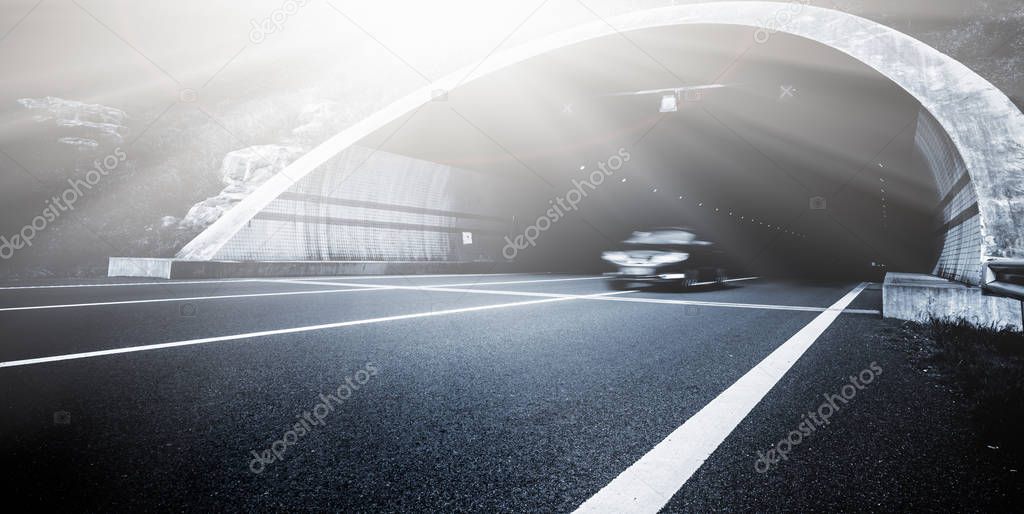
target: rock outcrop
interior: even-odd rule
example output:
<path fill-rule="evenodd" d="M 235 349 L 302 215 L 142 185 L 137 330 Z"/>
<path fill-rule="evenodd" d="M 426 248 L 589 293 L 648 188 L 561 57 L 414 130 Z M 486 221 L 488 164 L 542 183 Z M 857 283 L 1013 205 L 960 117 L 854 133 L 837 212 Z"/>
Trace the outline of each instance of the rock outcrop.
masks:
<path fill-rule="evenodd" d="M 94 138 L 98 136 L 107 138 L 113 143 L 118 144 L 122 143 L 127 130 L 126 123 L 128 116 L 123 110 L 107 106 L 47 96 L 42 98 L 24 98 L 17 100 L 23 107 L 36 112 L 33 119 L 38 122 L 53 121 L 56 126 L 71 129 L 77 136 L 61 137 L 58 141 L 64 144 L 94 148 L 100 145 Z M 82 129 L 80 135 L 74 129 Z"/>
<path fill-rule="evenodd" d="M 221 181 L 227 185 L 219 194 L 194 205 L 179 224 L 182 228 L 196 229 L 208 226 L 267 180 L 290 164 L 305 152 L 302 146 L 280 145 L 257 145 L 233 151 L 225 156 L 220 171 Z"/>

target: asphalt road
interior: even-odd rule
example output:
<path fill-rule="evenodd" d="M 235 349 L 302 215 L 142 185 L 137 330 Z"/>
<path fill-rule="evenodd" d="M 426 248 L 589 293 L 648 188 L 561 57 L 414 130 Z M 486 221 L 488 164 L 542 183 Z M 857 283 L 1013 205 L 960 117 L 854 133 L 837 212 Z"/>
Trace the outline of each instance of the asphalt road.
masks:
<path fill-rule="evenodd" d="M 720 405 L 723 394 L 855 289 L 856 283 L 804 284 L 756 279 L 692 291 L 611 292 L 598 277 L 557 275 L 492 275 L 484 276 L 370 277 L 172 282 L 105 282 L 99 287 L 0 288 L 0 388 L 3 392 L 2 441 L 7 489 L 32 505 L 68 505 L 90 511 L 141 510 L 520 511 L 565 512 L 579 508 L 683 425 Z M 886 367 L 885 356 L 863 344 L 862 335 L 879 324 L 880 293 L 870 286 L 810 339 L 805 356 L 779 369 L 783 380 L 759 393 L 734 432 L 728 427 L 708 458 L 677 490 L 665 490 L 665 511 L 887 510 L 882 505 L 914 506 L 915 493 L 893 485 L 893 476 L 921 463 L 880 453 L 894 444 L 875 440 L 884 416 L 868 427 L 852 412 L 893 393 L 897 383 L 884 372 L 823 427 L 765 474 L 757 471 L 757 457 L 798 426 L 803 416 L 876 360 Z M 676 461 L 669 460 L 649 470 L 672 481 Z M 869 459 L 874 478 L 849 459 Z"/>

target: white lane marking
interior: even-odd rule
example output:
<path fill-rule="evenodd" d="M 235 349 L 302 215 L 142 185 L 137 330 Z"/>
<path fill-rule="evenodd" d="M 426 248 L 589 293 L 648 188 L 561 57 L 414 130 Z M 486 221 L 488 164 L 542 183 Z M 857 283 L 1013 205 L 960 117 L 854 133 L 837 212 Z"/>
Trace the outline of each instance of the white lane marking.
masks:
<path fill-rule="evenodd" d="M 111 355 L 213 343 L 238 340 L 339 328 L 353 326 L 464 313 L 574 300 L 587 298 L 587 296 L 568 296 L 562 297 L 453 309 L 392 316 L 290 328 L 246 333 L 156 344 L 78 353 L 46 357 L 0 362 L 0 368 L 22 366 Z M 603 296 L 629 293 L 629 290 L 599 294 Z"/>
<path fill-rule="evenodd" d="M 594 280 L 603 280 L 604 276 L 594 276 L 592 277 L 580 277 L 549 279 L 522 280 L 512 281 L 484 282 L 472 282 L 452 284 L 438 284 L 436 285 L 426 284 L 418 286 L 404 286 L 407 287 L 420 287 L 424 288 L 433 287 L 467 287 L 497 285 L 507 285 L 537 283 L 560 282 Z M 283 279 L 267 279 L 266 282 L 281 283 L 301 283 L 336 286 L 343 282 L 334 281 L 330 282 L 306 280 L 302 279 L 295 280 Z M 746 277 L 725 280 L 722 282 L 735 282 L 753 280 L 758 279 L 762 277 Z M 701 282 L 693 284 L 694 286 L 709 285 L 715 284 L 717 282 Z M 338 278 L 337 280 L 341 281 L 348 280 L 347 278 Z M 409 276 L 415 278 L 415 276 Z"/>
<path fill-rule="evenodd" d="M 762 278 L 759 276 L 755 276 L 751 277 L 744 277 L 731 279 L 727 279 L 723 282 L 735 282 L 751 280 L 756 280 Z"/>
<path fill-rule="evenodd" d="M 560 282 L 595 280 L 600 280 L 604 277 L 580 277 L 576 278 L 546 279 L 512 281 L 490 282 L 465 283 L 459 284 L 450 284 L 444 286 L 446 287 L 465 287 L 491 285 L 505 285 L 522 284 L 537 283 Z"/>
<path fill-rule="evenodd" d="M 171 298 L 146 299 L 87 303 L 25 306 L 0 308 L 0 312 L 59 309 L 104 306 L 172 302 L 182 302 L 224 299 L 284 296 L 326 294 L 356 292 L 376 291 L 393 289 L 387 286 L 353 285 L 345 289 L 296 291 L 223 295 Z"/>
<path fill-rule="evenodd" d="M 437 287 L 407 286 L 394 286 L 370 284 L 335 283 L 329 285 L 345 287 L 347 289 L 334 289 L 243 294 L 164 298 L 66 304 L 24 306 L 0 308 L 0 312 L 58 309 L 155 303 L 201 301 L 210 300 L 265 297 L 307 295 L 396 290 L 410 290 L 461 293 L 470 293 L 494 295 L 554 298 L 576 298 L 583 299 L 583 296 L 568 294 L 540 293 L 491 290 L 460 289 Z M 328 283 L 308 282 L 301 283 L 313 285 Z M 278 281 L 277 283 L 291 284 L 296 282 Z"/>
<path fill-rule="evenodd" d="M 331 282 L 300 279 L 260 279 L 261 282 L 273 284 L 291 284 L 314 285 L 327 285 L 336 287 L 343 284 L 336 282 Z"/>
<path fill-rule="evenodd" d="M 490 282 L 471 282 L 451 284 L 437 284 L 435 285 L 427 284 L 416 286 L 403 286 L 408 287 L 428 288 L 431 287 L 467 287 L 476 286 L 501 285 L 558 282 L 594 280 L 600 280 L 604 278 L 598 275 L 594 277 L 582 277 L 551 279 L 544 279 Z M 272 283 L 307 284 L 337 286 L 345 282 L 332 281 L 330 282 L 324 281 L 300 280 L 275 279 L 265 281 Z M 383 284 L 375 284 L 377 285 L 386 286 Z M 340 280 L 348 280 L 346 279 L 337 279 Z"/>
<path fill-rule="evenodd" d="M 86 284 L 67 284 L 24 286 L 16 286 L 0 287 L 0 290 L 20 290 L 43 289 L 74 288 L 109 287 L 143 286 L 152 285 L 158 286 L 167 285 L 209 284 L 228 283 L 265 282 L 274 280 L 257 278 L 241 278 L 237 279 L 216 279 L 187 281 L 181 280 L 175 280 L 143 282 L 108 283 Z M 339 276 L 319 277 L 323 279 L 339 278 L 345 280 L 368 280 L 415 277 L 424 278 L 491 276 L 538 275 L 527 273 L 497 273 L 495 274 L 443 274 L 431 275 L 389 275 Z"/>
<path fill-rule="evenodd" d="M 258 282 L 281 284 L 326 285 L 337 287 L 344 287 L 353 289 L 342 289 L 278 292 L 238 294 L 191 297 L 147 299 L 100 302 L 89 302 L 70 304 L 54 304 L 12 307 L 0 308 L 0 312 L 42 310 L 121 305 L 173 302 L 181 302 L 228 299 L 304 295 L 343 293 L 359 291 L 386 290 L 400 289 L 466 293 L 466 292 L 477 293 L 477 290 L 465 289 L 435 289 L 424 286 L 396 286 L 380 284 L 369 284 L 330 282 L 321 282 L 305 280 L 285 280 L 258 280 Z M 510 292 L 498 292 L 510 296 L 539 296 L 555 298 L 570 297 L 574 295 L 551 295 Z M 487 294 L 491 292 L 480 291 L 479 294 Z M 464 284 L 453 284 L 457 286 Z"/>
<path fill-rule="evenodd" d="M 79 284 L 53 285 L 18 286 L 0 287 L 0 290 L 20 290 L 43 289 L 74 288 L 109 287 L 136 286 L 144 286 L 148 285 L 152 286 L 202 284 L 233 283 L 238 283 L 255 282 L 259 280 L 255 279 L 230 279 L 228 280 L 207 280 L 185 281 L 169 281 L 137 282 L 115 283 Z"/>
<path fill-rule="evenodd" d="M 742 278 L 726 279 L 721 282 L 725 283 L 736 282 L 760 279 L 762 277 L 744 277 Z M 709 281 L 707 282 L 701 282 L 693 284 L 695 286 L 712 285 L 717 283 L 713 281 Z"/>
<path fill-rule="evenodd" d="M 283 277 L 276 279 L 272 277 L 256 279 L 262 281 L 272 281 L 286 279 L 298 281 L 315 280 L 364 280 L 387 279 L 410 278 L 443 278 L 447 277 L 506 276 L 537 275 L 544 275 L 547 273 L 479 273 L 477 274 L 437 274 L 419 275 L 415 274 L 401 275 L 356 275 L 348 276 L 340 275 L 313 277 Z"/>
<path fill-rule="evenodd" d="M 588 300 L 645 303 L 675 305 L 689 305 L 713 307 L 810 312 L 824 312 L 831 308 L 817 307 L 782 305 L 721 302 L 690 300 L 676 300 L 645 298 L 623 298 L 597 295 L 583 298 Z M 399 290 L 424 291 L 516 296 L 556 298 L 563 298 L 567 297 L 580 298 L 580 295 L 553 293 L 457 288 L 443 285 L 425 286 L 389 286 L 374 284 L 376 286 Z M 866 314 L 876 314 L 880 311 L 858 310 L 850 310 L 849 313 Z M 360 284 L 336 282 L 331 285 L 356 287 Z"/>
<path fill-rule="evenodd" d="M 579 507 L 576 511 L 582 513 L 601 512 L 657 513 L 689 479 L 724 440 L 764 397 L 853 300 L 866 288 L 867 284 L 861 283 L 794 335 L 646 454 Z"/>
<path fill-rule="evenodd" d="M 762 304 L 726 302 L 701 301 L 697 300 L 676 300 L 649 298 L 644 298 L 608 298 L 609 301 L 614 300 L 630 301 L 640 303 L 648 303 L 674 305 L 686 305 L 733 308 L 759 309 L 814 312 L 822 312 L 828 310 L 828 308 L 820 307 Z"/>
<path fill-rule="evenodd" d="M 256 282 L 272 282 L 285 281 L 284 279 L 262 278 L 243 278 L 241 279 L 216 279 L 187 281 L 179 280 L 144 282 L 47 285 L 0 287 L 0 290 L 22 290 L 72 288 L 112 287 L 123 287 L 157 285 L 183 285 Z M 313 283 L 316 279 L 323 280 L 366 280 L 408 278 L 438 278 L 453 277 L 498 276 L 544 275 L 544 273 L 496 273 L 492 274 L 445 274 L 423 275 L 380 275 L 312 277 L 308 279 L 296 278 L 288 281 Z M 491 285 L 525 283 L 534 282 L 533 281 L 512 281 L 487 283 L 476 285 Z M 600 277 L 588 277 L 575 279 L 556 279 L 551 281 L 588 280 L 602 278 Z M 756 279 L 761 277 L 751 277 L 747 278 L 731 279 L 725 281 L 730 282 Z M 705 282 L 698 285 L 707 285 L 713 282 Z M 543 282 L 549 280 L 540 280 L 536 282 Z M 460 285 L 471 285 L 469 284 L 456 284 Z M 336 285 L 332 283 L 328 285 Z"/>
<path fill-rule="evenodd" d="M 503 282 L 413 286 L 336 282 L 322 282 L 310 280 L 264 279 L 255 279 L 256 282 L 283 284 L 322 285 L 351 288 L 341 289 L 257 293 L 131 300 L 66 304 L 24 306 L 0 308 L 0 312 L 24 311 L 157 303 L 285 296 L 330 294 L 382 290 L 407 290 L 420 291 L 551 298 L 581 298 L 591 300 L 614 301 L 675 305 L 688 305 L 713 307 L 812 312 L 823 312 L 826 308 L 816 307 L 688 300 L 677 300 L 646 298 L 613 298 L 607 295 L 601 295 L 585 298 L 575 294 L 528 292 L 503 290 L 463 289 L 458 286 L 476 286 L 518 283 L 557 282 L 562 281 L 599 279 L 603 277 L 585 277 L 581 278 Z M 850 309 L 846 313 L 878 315 L 881 311 L 873 310 Z M 749 280 L 753 278 L 747 278 L 735 280 Z"/>

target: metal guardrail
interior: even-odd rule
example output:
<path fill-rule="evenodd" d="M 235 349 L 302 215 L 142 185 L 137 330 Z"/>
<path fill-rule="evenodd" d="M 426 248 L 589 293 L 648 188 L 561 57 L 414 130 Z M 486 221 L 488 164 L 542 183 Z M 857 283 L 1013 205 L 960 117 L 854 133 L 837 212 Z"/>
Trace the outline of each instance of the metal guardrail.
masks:
<path fill-rule="evenodd" d="M 985 284 L 983 288 L 987 293 L 1013 298 L 1024 301 L 1024 259 L 994 259 L 986 262 Z"/>

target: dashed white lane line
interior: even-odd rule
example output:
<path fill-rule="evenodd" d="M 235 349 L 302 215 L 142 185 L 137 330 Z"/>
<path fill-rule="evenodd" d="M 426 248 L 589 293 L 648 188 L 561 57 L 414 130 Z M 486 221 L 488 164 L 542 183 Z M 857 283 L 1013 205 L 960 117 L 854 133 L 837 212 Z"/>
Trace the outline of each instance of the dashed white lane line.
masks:
<path fill-rule="evenodd" d="M 794 335 L 646 454 L 579 507 L 576 512 L 587 513 L 627 512 L 632 513 L 657 513 L 702 465 L 706 460 L 856 297 L 868 286 L 864 282 L 847 294 Z"/>
<path fill-rule="evenodd" d="M 585 298 L 589 296 L 606 296 L 629 293 L 627 291 L 622 291 L 583 296 L 571 296 L 453 309 L 341 322 L 238 334 L 155 344 L 62 355 L 0 362 L 0 368 L 26 366 L 30 365 L 146 351 L 256 338 L 347 327 L 361 325 L 456 314 L 559 302 Z"/>

